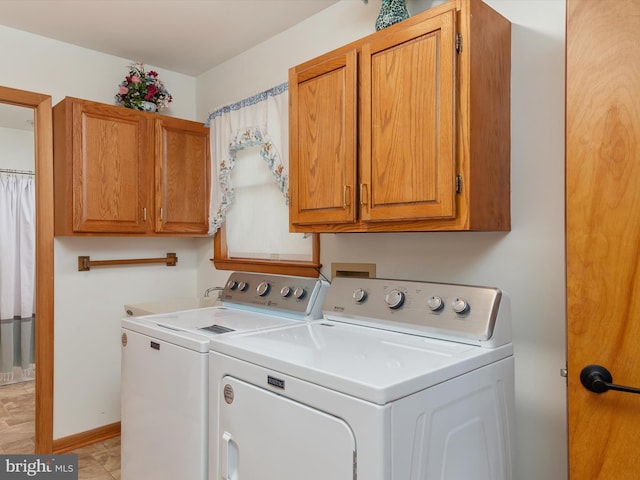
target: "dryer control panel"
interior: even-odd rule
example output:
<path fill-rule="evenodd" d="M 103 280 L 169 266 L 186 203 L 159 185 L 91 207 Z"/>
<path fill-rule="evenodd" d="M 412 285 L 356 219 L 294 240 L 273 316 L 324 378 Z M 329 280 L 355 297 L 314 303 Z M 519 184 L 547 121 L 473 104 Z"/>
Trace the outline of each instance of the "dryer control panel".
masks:
<path fill-rule="evenodd" d="M 503 290 L 491 287 L 386 279 L 368 279 L 344 277 L 333 278 L 323 306 L 324 316 L 333 320 L 370 326 L 412 334 L 493 347 L 511 342 L 511 319 L 509 297 Z"/>

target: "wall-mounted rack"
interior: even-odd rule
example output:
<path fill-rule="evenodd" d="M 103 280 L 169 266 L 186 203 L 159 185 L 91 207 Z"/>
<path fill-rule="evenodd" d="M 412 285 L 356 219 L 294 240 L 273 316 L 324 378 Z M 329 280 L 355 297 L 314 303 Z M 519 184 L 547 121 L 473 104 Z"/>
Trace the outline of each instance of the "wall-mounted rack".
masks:
<path fill-rule="evenodd" d="M 101 260 L 90 260 L 90 256 L 78 256 L 78 271 L 88 271 L 92 267 L 110 266 L 121 265 L 142 264 L 163 263 L 167 266 L 176 266 L 178 259 L 176 253 L 167 253 L 166 257 L 160 258 L 132 259 Z"/>

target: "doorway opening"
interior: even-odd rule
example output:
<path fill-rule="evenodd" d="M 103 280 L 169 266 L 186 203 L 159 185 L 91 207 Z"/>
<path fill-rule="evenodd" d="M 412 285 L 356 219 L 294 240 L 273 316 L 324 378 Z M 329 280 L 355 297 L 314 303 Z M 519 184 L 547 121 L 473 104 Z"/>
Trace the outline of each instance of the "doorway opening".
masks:
<path fill-rule="evenodd" d="M 35 453 L 51 453 L 53 446 L 53 321 L 54 311 L 53 306 L 54 274 L 53 245 L 54 228 L 53 193 L 53 158 L 52 113 L 51 96 L 5 87 L 0 87 L 0 103 L 31 109 L 33 113 L 34 134 L 35 210 L 36 219 L 35 240 L 35 310 L 39 319 L 35 325 L 35 363 L 37 367 L 35 374 Z"/>

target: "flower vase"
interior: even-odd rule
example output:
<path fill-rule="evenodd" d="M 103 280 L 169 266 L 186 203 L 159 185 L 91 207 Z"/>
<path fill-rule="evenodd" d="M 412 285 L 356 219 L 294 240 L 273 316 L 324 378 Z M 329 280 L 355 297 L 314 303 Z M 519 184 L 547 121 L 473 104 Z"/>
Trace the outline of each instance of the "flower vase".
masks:
<path fill-rule="evenodd" d="M 376 30 L 378 31 L 408 18 L 410 15 L 405 4 L 405 0 L 382 0 L 380 12 L 376 20 L 375 25 Z"/>
<path fill-rule="evenodd" d="M 156 112 L 157 110 L 157 106 L 154 102 L 148 101 L 142 101 L 141 104 L 140 108 L 142 111 L 149 112 Z"/>

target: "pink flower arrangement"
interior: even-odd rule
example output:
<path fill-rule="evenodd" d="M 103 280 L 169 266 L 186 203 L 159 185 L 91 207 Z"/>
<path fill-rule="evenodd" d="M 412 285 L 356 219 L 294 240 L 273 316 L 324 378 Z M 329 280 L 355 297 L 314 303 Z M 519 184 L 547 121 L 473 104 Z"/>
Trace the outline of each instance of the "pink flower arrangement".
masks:
<path fill-rule="evenodd" d="M 130 65 L 128 74 L 118 87 L 118 92 L 115 97 L 116 103 L 126 107 L 141 110 L 149 110 L 144 102 L 150 102 L 154 104 L 158 111 L 165 109 L 172 100 L 172 97 L 166 89 L 164 85 L 158 78 L 158 73 L 154 71 L 145 72 L 144 64 L 140 62 L 135 62 Z"/>

